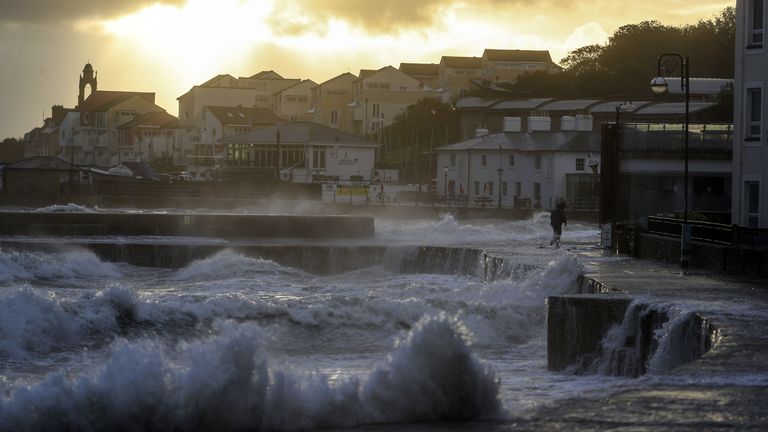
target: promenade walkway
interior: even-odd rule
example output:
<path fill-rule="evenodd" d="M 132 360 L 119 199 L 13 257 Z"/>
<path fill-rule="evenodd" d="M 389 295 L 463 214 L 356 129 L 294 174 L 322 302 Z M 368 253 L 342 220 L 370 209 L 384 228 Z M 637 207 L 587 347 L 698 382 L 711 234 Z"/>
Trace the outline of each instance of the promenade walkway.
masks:
<path fill-rule="evenodd" d="M 706 271 L 692 270 L 684 275 L 677 266 L 628 258 L 606 257 L 598 249 L 574 250 L 586 265 L 585 277 L 624 292 L 629 296 L 651 304 L 665 304 L 697 312 L 711 322 L 719 331 L 719 339 L 714 347 L 699 359 L 666 372 L 644 375 L 618 392 L 598 399 L 570 400 L 545 409 L 532 417 L 508 424 L 502 429 L 577 430 L 768 430 L 768 281 L 727 279 Z"/>

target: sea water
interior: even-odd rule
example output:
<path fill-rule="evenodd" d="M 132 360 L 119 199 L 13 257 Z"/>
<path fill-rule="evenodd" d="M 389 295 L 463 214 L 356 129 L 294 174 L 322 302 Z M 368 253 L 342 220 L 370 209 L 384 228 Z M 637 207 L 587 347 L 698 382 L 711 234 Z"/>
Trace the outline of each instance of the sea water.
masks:
<path fill-rule="evenodd" d="M 451 421 L 504 421 L 565 398 L 601 396 L 620 387 L 625 379 L 605 376 L 579 376 L 546 371 L 546 297 L 574 292 L 583 265 L 570 250 L 592 246 L 599 240 L 596 228 L 572 222 L 564 232 L 562 249 L 542 248 L 552 235 L 546 214 L 527 220 L 459 221 L 447 214 L 438 220 L 376 220 L 375 246 L 400 245 L 378 265 L 340 274 L 321 276 L 227 249 L 180 269 L 145 268 L 103 261 L 87 250 L 52 253 L 0 250 L 0 430 L 290 430 Z M 493 280 L 442 271 L 403 275 L 396 264 L 404 258 L 402 244 L 459 246 L 491 249 L 508 255 L 506 266 L 523 259 L 527 269 Z"/>

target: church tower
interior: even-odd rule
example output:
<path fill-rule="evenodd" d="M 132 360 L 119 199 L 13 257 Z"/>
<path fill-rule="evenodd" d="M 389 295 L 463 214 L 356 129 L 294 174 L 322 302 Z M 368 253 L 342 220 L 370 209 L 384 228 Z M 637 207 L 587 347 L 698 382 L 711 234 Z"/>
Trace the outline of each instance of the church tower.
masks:
<path fill-rule="evenodd" d="M 79 82 L 79 86 L 78 107 L 81 106 L 85 98 L 85 89 L 86 85 L 90 85 L 91 89 L 89 95 L 97 91 L 97 73 L 95 73 L 90 63 L 87 63 L 84 68 L 80 77 Z"/>

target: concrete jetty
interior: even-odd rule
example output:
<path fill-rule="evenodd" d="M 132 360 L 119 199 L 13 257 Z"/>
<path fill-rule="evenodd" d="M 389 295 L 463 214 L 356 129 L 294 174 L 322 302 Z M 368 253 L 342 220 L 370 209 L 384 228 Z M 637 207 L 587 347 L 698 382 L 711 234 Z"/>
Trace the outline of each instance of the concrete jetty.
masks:
<path fill-rule="evenodd" d="M 627 428 L 635 430 L 768 430 L 768 283 L 764 280 L 734 280 L 703 271 L 682 273 L 677 266 L 628 258 L 602 257 L 599 250 L 580 252 L 587 267 L 581 285 L 585 292 L 576 295 L 551 297 L 548 302 L 549 369 L 576 371 L 595 356 L 600 341 L 612 323 L 619 323 L 630 305 L 649 305 L 659 311 L 675 307 L 691 310 L 690 323 L 684 323 L 682 331 L 674 335 L 673 347 L 691 351 L 689 358 L 669 370 L 652 372 L 659 378 L 638 380 L 637 385 L 624 385 L 618 392 L 599 399 L 579 399 L 567 400 L 542 410 L 531 417 L 514 421 L 521 429 L 566 430 L 613 430 Z M 638 324 L 639 330 L 626 344 L 641 347 L 648 344 L 635 340 L 651 335 L 665 318 L 659 314 L 651 322 Z M 634 369 L 629 375 L 637 376 L 646 371 Z M 701 344 L 698 353 L 689 343 Z"/>
<path fill-rule="evenodd" d="M 306 239 L 327 238 L 349 239 L 374 237 L 373 216 L 287 215 L 264 215 L 217 213 L 187 213 L 69 212 L 0 212 L 0 235 L 33 235 L 102 236 L 116 235 L 187 236 L 214 237 L 227 239 L 236 238 L 301 238 Z"/>

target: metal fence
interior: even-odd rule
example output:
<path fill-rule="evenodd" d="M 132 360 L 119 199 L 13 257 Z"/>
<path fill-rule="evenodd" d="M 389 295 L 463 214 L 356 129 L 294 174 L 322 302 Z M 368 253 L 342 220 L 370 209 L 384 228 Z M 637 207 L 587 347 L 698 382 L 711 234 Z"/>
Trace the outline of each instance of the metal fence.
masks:
<path fill-rule="evenodd" d="M 753 228 L 740 226 L 698 221 L 688 221 L 691 228 L 691 239 L 696 241 L 745 247 L 768 247 L 768 228 Z M 647 229 L 650 233 L 680 238 L 683 220 L 675 218 L 649 216 L 647 220 Z"/>

